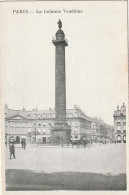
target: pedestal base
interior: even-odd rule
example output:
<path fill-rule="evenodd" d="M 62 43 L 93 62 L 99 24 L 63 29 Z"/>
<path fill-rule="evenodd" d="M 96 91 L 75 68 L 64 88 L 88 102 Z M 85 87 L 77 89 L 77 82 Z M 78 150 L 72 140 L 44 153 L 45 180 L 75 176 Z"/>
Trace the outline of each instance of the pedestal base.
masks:
<path fill-rule="evenodd" d="M 71 127 L 66 123 L 55 123 L 53 128 L 51 128 L 51 140 L 50 138 L 51 143 L 57 145 L 61 144 L 63 147 L 63 144 L 68 144 L 71 139 Z"/>

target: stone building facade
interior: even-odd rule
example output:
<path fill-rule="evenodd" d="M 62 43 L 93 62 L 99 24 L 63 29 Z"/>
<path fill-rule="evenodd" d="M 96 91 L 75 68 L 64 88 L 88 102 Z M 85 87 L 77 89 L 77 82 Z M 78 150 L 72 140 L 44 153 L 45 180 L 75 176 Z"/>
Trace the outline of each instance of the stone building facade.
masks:
<path fill-rule="evenodd" d="M 13 137 L 16 143 L 20 143 L 22 139 L 26 139 L 27 143 L 31 143 L 35 141 L 41 143 L 48 143 L 50 140 L 51 135 L 50 130 L 54 125 L 55 121 L 55 110 L 51 109 L 47 110 L 42 110 L 34 109 L 31 111 L 26 111 L 23 107 L 23 110 L 15 110 L 9 109 L 7 105 L 5 107 L 5 136 L 8 142 L 11 137 Z M 66 121 L 71 127 L 71 138 L 74 139 L 81 139 L 79 138 L 86 135 L 91 138 L 91 124 L 92 122 L 90 117 L 86 116 L 84 112 L 78 107 L 76 106 L 75 105 L 73 109 L 67 109 L 66 112 Z"/>
<path fill-rule="evenodd" d="M 115 139 L 117 142 L 118 143 L 126 143 L 126 106 L 124 104 L 124 102 L 120 109 L 119 110 L 119 106 L 117 106 L 117 110 L 114 111 L 114 116 L 113 114 L 114 120 L 114 128 L 115 132 L 114 135 Z"/>
<path fill-rule="evenodd" d="M 91 135 L 93 141 L 97 141 L 100 140 L 100 126 L 99 122 L 97 122 L 93 121 L 91 125 L 92 134 Z"/>

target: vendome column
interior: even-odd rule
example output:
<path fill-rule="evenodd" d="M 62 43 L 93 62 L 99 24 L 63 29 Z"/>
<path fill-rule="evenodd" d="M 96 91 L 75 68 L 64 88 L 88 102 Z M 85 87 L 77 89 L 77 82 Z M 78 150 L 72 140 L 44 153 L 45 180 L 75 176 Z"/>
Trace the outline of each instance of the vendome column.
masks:
<path fill-rule="evenodd" d="M 58 26 L 59 28 L 57 32 L 56 33 L 56 37 L 52 42 L 55 46 L 55 88 L 55 122 L 54 126 L 51 130 L 51 142 L 54 143 L 67 143 L 70 141 L 71 137 L 71 128 L 66 122 L 66 89 L 65 70 L 65 47 L 68 46 L 68 42 L 66 41 L 64 32 L 61 30 L 62 26 L 62 23 L 60 19 L 58 22 Z"/>

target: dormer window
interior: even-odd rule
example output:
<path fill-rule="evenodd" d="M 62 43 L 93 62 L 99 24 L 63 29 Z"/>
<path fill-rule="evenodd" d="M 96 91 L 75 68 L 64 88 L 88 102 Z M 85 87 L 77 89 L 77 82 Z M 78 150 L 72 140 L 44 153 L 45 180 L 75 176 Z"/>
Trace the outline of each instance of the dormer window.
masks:
<path fill-rule="evenodd" d="M 43 116 L 39 115 L 39 117 L 38 115 L 39 119 Z"/>
<path fill-rule="evenodd" d="M 75 117 L 77 117 L 77 111 L 75 114 Z"/>
<path fill-rule="evenodd" d="M 72 118 L 73 116 L 72 112 L 71 114 L 70 112 L 69 117 Z"/>
<path fill-rule="evenodd" d="M 46 114 L 43 114 L 43 118 L 46 118 Z"/>

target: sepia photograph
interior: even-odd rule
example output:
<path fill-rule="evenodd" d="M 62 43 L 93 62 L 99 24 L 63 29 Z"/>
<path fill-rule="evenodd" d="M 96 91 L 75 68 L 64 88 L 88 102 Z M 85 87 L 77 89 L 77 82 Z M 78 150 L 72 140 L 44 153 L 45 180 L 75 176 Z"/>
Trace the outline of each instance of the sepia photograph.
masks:
<path fill-rule="evenodd" d="M 128 97 L 128 76 L 127 43 L 127 1 L 83 1 L 81 2 L 39 2 L 17 2 L 3 3 L 0 5 L 1 13 L 0 26 L 1 24 L 1 35 L 0 39 L 1 47 L 1 72 L 2 106 L 2 174 L 3 194 L 7 194 L 11 191 L 17 191 L 17 195 L 21 191 L 41 191 L 53 191 L 57 192 L 64 191 L 127 191 L 126 135 L 127 123 Z"/>

